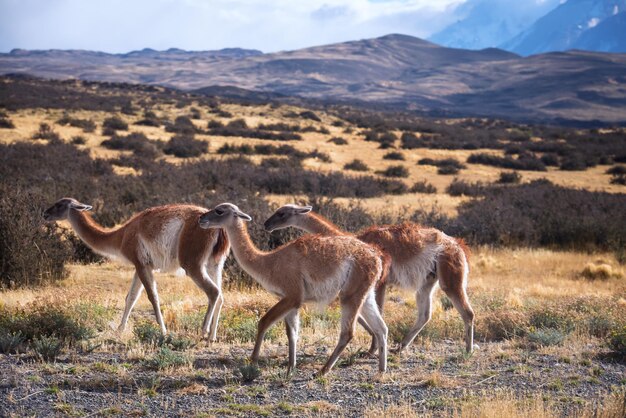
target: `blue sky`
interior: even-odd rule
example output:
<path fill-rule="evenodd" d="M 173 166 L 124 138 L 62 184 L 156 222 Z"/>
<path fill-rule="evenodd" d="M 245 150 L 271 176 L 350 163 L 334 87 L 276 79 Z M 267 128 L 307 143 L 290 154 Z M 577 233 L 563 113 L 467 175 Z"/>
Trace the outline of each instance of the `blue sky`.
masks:
<path fill-rule="evenodd" d="M 270 52 L 379 36 L 391 33 L 403 33 L 425 38 L 455 20 L 452 11 L 462 0 L 197 0 L 0 0 L 0 51 L 7 52 L 14 48 L 35 49 L 86 49 L 110 52 L 127 52 L 148 47 L 160 50 L 175 47 L 191 50 L 206 50 L 234 47 L 252 48 Z"/>

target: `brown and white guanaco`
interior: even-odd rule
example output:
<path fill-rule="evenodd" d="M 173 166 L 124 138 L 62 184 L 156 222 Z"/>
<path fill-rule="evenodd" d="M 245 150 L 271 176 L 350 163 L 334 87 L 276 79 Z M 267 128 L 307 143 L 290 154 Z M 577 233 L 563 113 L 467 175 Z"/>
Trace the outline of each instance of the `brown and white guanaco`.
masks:
<path fill-rule="evenodd" d="M 162 332 L 167 333 L 160 308 L 156 282 L 153 276 L 153 269 L 168 272 L 182 268 L 206 294 L 208 299 L 208 306 L 202 327 L 202 334 L 215 341 L 218 323 L 223 300 L 221 289 L 222 269 L 229 252 L 229 242 L 223 230 L 205 230 L 198 225 L 198 217 L 208 209 L 190 205 L 176 204 L 149 208 L 135 215 L 119 227 L 112 229 L 106 229 L 97 224 L 87 212 L 93 208 L 72 198 L 62 198 L 44 212 L 44 219 L 48 221 L 67 220 L 80 238 L 95 252 L 112 259 L 135 267 L 135 274 L 125 302 L 125 308 L 119 330 L 124 330 L 132 310 L 144 288 L 153 307 L 157 322 Z"/>
<path fill-rule="evenodd" d="M 379 371 L 386 371 L 387 343 L 387 328 L 380 314 L 375 300 L 374 289 L 382 275 L 384 266 L 382 256 L 379 250 L 353 237 L 308 235 L 290 242 L 272 251 L 261 251 L 252 243 L 245 224 L 252 218 L 230 203 L 223 203 L 203 215 L 198 219 L 203 228 L 224 228 L 232 247 L 233 253 L 240 266 L 269 292 L 279 297 L 279 301 L 259 320 L 257 337 L 251 359 L 254 363 L 258 361 L 261 345 L 266 331 L 273 324 L 284 318 L 289 345 L 289 357 L 288 374 L 296 365 L 296 348 L 299 326 L 299 309 L 305 303 L 327 304 L 339 296 L 341 308 L 341 331 L 337 345 L 320 372 L 322 375 L 330 371 L 343 350 L 353 337 L 357 318 L 361 316 L 371 330 L 378 345 Z"/>
<path fill-rule="evenodd" d="M 387 285 L 394 285 L 415 291 L 418 310 L 417 320 L 405 336 L 396 351 L 400 352 L 410 344 L 432 317 L 432 298 L 437 282 L 460 314 L 465 324 L 465 345 L 468 353 L 473 351 L 473 330 L 474 314 L 466 292 L 469 270 L 468 257 L 469 251 L 462 240 L 456 239 L 434 228 L 425 228 L 409 222 L 397 225 L 385 226 L 373 226 L 357 234 L 358 239 L 376 246 L 391 257 L 391 264 L 387 278 L 382 281 L 376 292 L 376 298 L 380 311 L 383 312 L 385 289 Z M 289 204 L 279 208 L 264 224 L 266 230 L 270 231 L 292 226 L 314 234 L 330 236 L 353 236 L 341 230 L 329 220 L 313 212 L 311 206 L 301 206 Z M 375 349 L 377 339 L 373 339 L 370 353 Z"/>

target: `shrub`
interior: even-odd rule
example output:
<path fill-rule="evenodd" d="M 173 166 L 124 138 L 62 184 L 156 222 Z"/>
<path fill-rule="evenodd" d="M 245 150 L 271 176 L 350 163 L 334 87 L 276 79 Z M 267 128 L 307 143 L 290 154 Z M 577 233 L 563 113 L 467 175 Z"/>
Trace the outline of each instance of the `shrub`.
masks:
<path fill-rule="evenodd" d="M 168 132 L 176 133 L 182 135 L 191 136 L 196 133 L 197 130 L 191 119 L 185 116 L 178 116 L 175 120 L 173 124 L 167 122 L 165 129 Z"/>
<path fill-rule="evenodd" d="M 549 181 L 542 180 L 511 187 L 491 187 L 484 190 L 484 198 L 463 203 L 458 209 L 458 217 L 446 227 L 451 235 L 460 236 L 476 244 L 527 246 L 554 246 L 560 248 L 584 250 L 600 249 L 618 251 L 623 247 L 626 234 L 626 215 L 623 196 L 606 193 L 569 189 L 553 185 Z"/>
<path fill-rule="evenodd" d="M 94 132 L 96 128 L 96 124 L 91 120 L 87 119 L 73 118 L 66 114 L 56 122 L 60 125 L 68 125 L 74 127 L 80 128 L 87 133 Z"/>
<path fill-rule="evenodd" d="M 615 165 L 607 170 L 606 173 L 606 174 L 617 175 L 625 175 L 626 173 L 626 166 L 620 165 Z"/>
<path fill-rule="evenodd" d="M 438 167 L 438 174 L 447 175 L 453 174 L 457 174 L 461 170 L 467 167 L 454 158 L 449 158 L 438 160 L 433 159 L 429 158 L 425 158 L 418 161 L 418 165 L 430 165 Z"/>
<path fill-rule="evenodd" d="M 208 150 L 208 145 L 206 141 L 195 140 L 192 136 L 176 135 L 169 140 L 163 148 L 163 152 L 169 155 L 173 155 L 180 158 L 184 158 L 197 157 L 207 152 Z"/>
<path fill-rule="evenodd" d="M 522 154 L 516 159 L 511 158 L 510 156 L 502 157 L 484 153 L 479 153 L 470 155 L 467 160 L 467 163 L 488 165 L 517 170 L 540 171 L 546 171 L 546 167 L 542 160 L 537 158 L 533 155 L 527 154 Z"/>
<path fill-rule="evenodd" d="M 506 184 L 519 184 L 521 181 L 521 176 L 518 172 L 512 171 L 514 172 L 500 172 L 499 177 L 497 181 L 497 183 Z"/>
<path fill-rule="evenodd" d="M 42 305 L 35 305 L 27 311 L 5 312 L 6 318 L 4 323 L 0 323 L 0 327 L 12 332 L 21 332 L 25 340 L 30 342 L 43 336 L 47 337 L 54 336 L 66 344 L 73 345 L 80 341 L 93 337 L 93 330 L 86 324 L 80 322 L 79 319 L 84 322 L 85 318 L 77 318 L 73 317 L 66 307 Z"/>
<path fill-rule="evenodd" d="M 348 170 L 357 171 L 369 171 L 369 167 L 361 160 L 357 159 L 355 159 L 352 161 L 344 165 L 344 169 Z"/>
<path fill-rule="evenodd" d="M 404 132 L 401 136 L 401 147 L 404 149 L 414 149 L 418 148 L 422 146 L 421 142 L 415 134 L 407 132 Z"/>
<path fill-rule="evenodd" d="M 136 111 L 136 110 L 132 104 L 132 101 L 129 100 L 120 107 L 120 112 L 127 115 L 135 115 Z"/>
<path fill-rule="evenodd" d="M 331 158 L 327 153 L 321 152 L 316 149 L 307 154 L 306 158 L 312 158 L 317 159 L 323 162 L 329 163 L 333 161 L 332 160 Z"/>
<path fill-rule="evenodd" d="M 544 328 L 529 332 L 527 335 L 528 340 L 532 343 L 541 346 L 549 346 L 560 345 L 564 340 L 567 335 L 557 329 L 547 328 Z"/>
<path fill-rule="evenodd" d="M 580 154 L 574 154 L 565 158 L 561 161 L 560 168 L 561 170 L 572 171 L 583 171 L 587 169 L 587 165 L 584 157 Z"/>
<path fill-rule="evenodd" d="M 245 383 L 251 383 L 261 376 L 261 371 L 258 366 L 254 364 L 248 363 L 240 366 L 238 370 L 242 380 Z"/>
<path fill-rule="evenodd" d="M 73 249 L 64 237 L 64 232 L 57 224 L 44 223 L 39 205 L 42 196 L 33 192 L 27 192 L 18 185 L 9 184 L 0 184 L 0 287 L 28 286 L 61 279 L 66 276 L 65 263 L 71 259 Z"/>
<path fill-rule="evenodd" d="M 248 129 L 248 126 L 245 120 L 241 118 L 240 118 L 230 121 L 226 126 L 227 128 L 236 129 Z"/>
<path fill-rule="evenodd" d="M 169 333 L 165 338 L 164 344 L 170 348 L 175 351 L 184 351 L 194 347 L 196 344 L 192 339 L 185 336 Z"/>
<path fill-rule="evenodd" d="M 207 129 L 211 130 L 214 129 L 219 129 L 224 127 L 224 124 L 218 120 L 210 120 L 207 125 Z"/>
<path fill-rule="evenodd" d="M 404 161 L 405 160 L 405 156 L 401 152 L 397 152 L 393 151 L 386 153 L 383 157 L 383 159 L 390 160 Z"/>
<path fill-rule="evenodd" d="M 143 344 L 154 346 L 158 346 L 162 345 L 165 340 L 165 337 L 158 326 L 151 322 L 141 322 L 134 325 L 133 332 L 136 338 Z"/>
<path fill-rule="evenodd" d="M 0 128 L 7 129 L 11 129 L 15 128 L 15 126 L 13 122 L 7 117 L 5 116 L 1 116 L 0 119 Z"/>
<path fill-rule="evenodd" d="M 345 139 L 341 137 L 331 137 L 327 142 L 333 143 L 336 145 L 347 145 L 348 143 L 349 142 Z"/>
<path fill-rule="evenodd" d="M 193 108 L 190 108 L 190 113 L 189 117 L 192 119 L 197 119 L 195 120 L 201 119 L 201 113 L 199 109 L 195 107 L 191 107 Z"/>
<path fill-rule="evenodd" d="M 188 366 L 191 364 L 190 358 L 184 354 L 176 352 L 167 347 L 161 347 L 153 357 L 146 361 L 146 365 L 151 368 L 158 370 L 174 369 L 176 368 Z"/>
<path fill-rule="evenodd" d="M 218 154 L 236 154 L 251 155 L 255 153 L 254 147 L 250 145 L 246 144 L 240 145 L 239 146 L 227 143 L 220 147 L 217 151 Z"/>
<path fill-rule="evenodd" d="M 478 196 L 483 194 L 486 189 L 486 185 L 481 182 L 470 183 L 465 181 L 461 180 L 455 178 L 450 184 L 445 191 L 451 196 Z"/>
<path fill-rule="evenodd" d="M 411 187 L 409 191 L 413 193 L 418 193 L 433 194 L 437 193 L 437 188 L 431 184 L 424 180 L 425 181 L 419 181 L 417 182 Z"/>
<path fill-rule="evenodd" d="M 299 116 L 302 118 L 312 120 L 317 122 L 321 122 L 321 120 L 318 115 L 311 111 L 303 111 L 299 113 Z"/>
<path fill-rule="evenodd" d="M 60 141 L 60 136 L 52 128 L 49 124 L 45 123 L 41 123 L 37 132 L 33 135 L 32 139 L 40 139 L 52 141 Z"/>
<path fill-rule="evenodd" d="M 125 131 L 128 130 L 128 124 L 122 119 L 118 116 L 107 117 L 103 122 L 103 127 L 104 129 L 108 129 L 114 131 L 121 130 Z"/>
<path fill-rule="evenodd" d="M 458 174 L 460 170 L 457 168 L 458 167 L 445 165 L 443 166 L 438 167 L 437 172 L 438 174 L 443 175 L 451 175 Z"/>
<path fill-rule="evenodd" d="M 39 358 L 45 361 L 54 361 L 58 356 L 61 352 L 64 347 L 63 341 L 58 338 L 54 336 L 46 336 L 44 335 L 34 339 L 32 343 L 32 348 Z"/>
<path fill-rule="evenodd" d="M 154 112 L 150 110 L 146 109 L 144 112 L 143 119 L 138 120 L 140 121 L 135 122 L 135 125 L 146 126 L 157 127 L 161 127 L 162 123 Z"/>
<path fill-rule="evenodd" d="M 374 130 L 369 131 L 365 132 L 365 141 L 372 142 L 377 142 L 387 147 L 392 147 L 394 143 L 397 139 L 396 135 L 391 132 L 382 132 Z"/>
<path fill-rule="evenodd" d="M 390 166 L 385 169 L 386 170 L 378 171 L 376 173 L 386 177 L 399 178 L 405 178 L 409 176 L 409 170 L 405 167 L 401 165 L 396 165 L 394 166 Z"/>
<path fill-rule="evenodd" d="M 21 331 L 11 332 L 0 328 L 0 352 L 4 354 L 8 354 L 17 353 L 20 347 L 25 340 L 25 338 Z"/>
<path fill-rule="evenodd" d="M 622 326 L 622 327 L 611 332 L 608 338 L 608 347 L 614 352 L 622 356 L 626 356 L 626 326 Z"/>
<path fill-rule="evenodd" d="M 273 157 L 265 158 L 261 162 L 260 166 L 264 168 L 273 169 L 281 169 L 285 167 L 298 168 L 302 167 L 300 159 L 285 158 Z"/>
<path fill-rule="evenodd" d="M 588 280 L 607 280 L 614 277 L 621 278 L 621 273 L 614 271 L 611 265 L 603 263 L 598 264 L 592 263 L 588 263 L 584 268 L 580 274 L 584 278 Z"/>
<path fill-rule="evenodd" d="M 82 136 L 79 135 L 72 137 L 70 142 L 75 145 L 82 145 L 86 144 L 86 139 Z"/>
<path fill-rule="evenodd" d="M 240 308 L 238 309 L 233 309 L 225 313 L 224 317 L 222 319 L 223 327 L 220 327 L 224 335 L 223 337 L 224 341 L 230 343 L 241 342 L 241 343 L 254 341 L 256 339 L 258 316 L 246 310 Z M 279 334 L 277 326 L 272 326 L 265 335 L 265 339 L 272 341 L 276 339 Z"/>
<path fill-rule="evenodd" d="M 546 166 L 551 166 L 555 167 L 559 166 L 559 159 L 557 154 L 553 153 L 547 153 L 543 155 L 542 155 L 540 159 Z"/>
<path fill-rule="evenodd" d="M 115 135 L 109 139 L 102 142 L 101 145 L 107 148 L 117 150 L 131 150 L 136 155 L 151 158 L 157 157 L 160 153 L 157 143 L 149 140 L 143 133 L 138 132 L 134 132 L 124 136 Z"/>
<path fill-rule="evenodd" d="M 626 175 L 621 174 L 619 175 L 613 175 L 610 181 L 611 184 L 626 185 Z"/>

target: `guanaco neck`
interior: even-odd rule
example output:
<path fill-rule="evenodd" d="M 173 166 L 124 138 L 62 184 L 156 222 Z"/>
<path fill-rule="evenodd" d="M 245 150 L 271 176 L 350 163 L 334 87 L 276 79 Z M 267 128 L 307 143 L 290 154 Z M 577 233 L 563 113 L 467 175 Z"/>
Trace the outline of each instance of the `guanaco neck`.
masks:
<path fill-rule="evenodd" d="M 91 248 L 95 251 L 106 255 L 116 250 L 118 246 L 117 239 L 117 230 L 106 230 L 94 221 L 92 217 L 85 212 L 69 209 L 68 221 L 78 236 Z"/>
<path fill-rule="evenodd" d="M 329 220 L 317 214 L 311 212 L 301 218 L 299 222 L 299 227 L 305 231 L 310 233 L 323 235 L 325 236 L 329 236 L 346 235 L 346 233 L 341 230 Z"/>
<path fill-rule="evenodd" d="M 266 252 L 258 249 L 251 240 L 246 224 L 242 221 L 238 220 L 235 225 L 224 228 L 231 244 L 232 251 L 237 261 L 245 271 L 253 277 L 256 281 L 265 286 L 271 278 L 269 272 L 269 268 L 275 260 L 272 252 Z"/>

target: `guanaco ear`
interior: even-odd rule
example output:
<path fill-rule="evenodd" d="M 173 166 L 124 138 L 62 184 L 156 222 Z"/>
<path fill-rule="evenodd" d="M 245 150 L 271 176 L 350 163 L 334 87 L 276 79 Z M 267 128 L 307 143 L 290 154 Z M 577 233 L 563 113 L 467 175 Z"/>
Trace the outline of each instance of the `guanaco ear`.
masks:
<path fill-rule="evenodd" d="M 87 211 L 92 210 L 93 207 L 90 205 L 88 205 L 80 203 L 71 203 L 69 207 L 78 211 Z"/>
<path fill-rule="evenodd" d="M 314 208 L 311 206 L 303 206 L 305 207 L 300 207 L 296 209 L 296 213 L 301 214 L 305 214 L 311 212 L 311 210 Z"/>
<path fill-rule="evenodd" d="M 250 216 L 240 211 L 236 211 L 234 215 L 245 220 L 246 221 L 251 221 L 252 219 Z"/>

